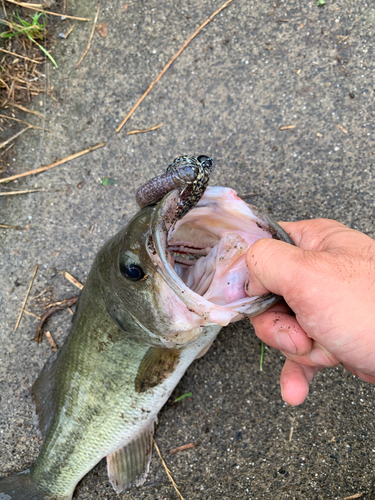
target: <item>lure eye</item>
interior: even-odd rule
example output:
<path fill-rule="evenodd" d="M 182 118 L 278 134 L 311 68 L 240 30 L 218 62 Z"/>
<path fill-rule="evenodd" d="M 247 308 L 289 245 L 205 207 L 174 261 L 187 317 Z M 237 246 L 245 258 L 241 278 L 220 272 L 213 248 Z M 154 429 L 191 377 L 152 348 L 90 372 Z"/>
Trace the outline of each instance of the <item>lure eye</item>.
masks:
<path fill-rule="evenodd" d="M 207 156 L 203 155 L 197 157 L 198 161 L 203 165 L 201 166 L 211 169 L 212 167 L 212 159 Z"/>
<path fill-rule="evenodd" d="M 132 281 L 137 281 L 141 280 L 145 277 L 145 273 L 139 265 L 133 264 L 130 265 L 120 264 L 120 271 L 123 276 L 128 279 Z"/>

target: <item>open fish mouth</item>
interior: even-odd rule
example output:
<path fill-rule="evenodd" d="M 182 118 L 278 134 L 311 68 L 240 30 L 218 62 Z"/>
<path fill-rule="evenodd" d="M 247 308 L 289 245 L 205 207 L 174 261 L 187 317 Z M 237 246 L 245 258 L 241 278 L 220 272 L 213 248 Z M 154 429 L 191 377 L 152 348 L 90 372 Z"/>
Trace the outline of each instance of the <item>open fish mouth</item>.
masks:
<path fill-rule="evenodd" d="M 201 326 L 215 323 L 224 326 L 231 322 L 258 314 L 272 306 L 280 298 L 272 294 L 249 297 L 245 289 L 248 278 L 245 256 L 250 245 L 258 239 L 266 237 L 279 239 L 288 243 L 292 242 L 287 233 L 269 216 L 261 213 L 238 197 L 234 190 L 222 187 L 208 187 L 199 203 L 179 221 L 173 223 L 175 212 L 179 202 L 179 195 L 177 189 L 166 195 L 160 203 L 151 220 L 152 242 L 148 250 L 157 271 L 179 299 L 183 302 L 189 311 L 199 316 Z"/>

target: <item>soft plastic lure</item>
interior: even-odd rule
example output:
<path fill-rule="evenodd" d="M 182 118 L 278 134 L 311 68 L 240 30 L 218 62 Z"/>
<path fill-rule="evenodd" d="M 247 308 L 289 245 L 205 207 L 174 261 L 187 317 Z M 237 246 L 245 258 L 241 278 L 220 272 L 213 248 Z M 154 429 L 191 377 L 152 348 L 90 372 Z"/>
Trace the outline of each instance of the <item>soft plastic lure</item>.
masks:
<path fill-rule="evenodd" d="M 178 189 L 180 193 L 180 199 L 175 218 L 176 220 L 181 218 L 196 205 L 203 195 L 208 183 L 210 174 L 212 170 L 212 159 L 207 156 L 203 155 L 197 157 L 185 155 L 176 158 L 167 168 L 166 173 L 155 177 L 151 179 L 138 189 L 136 196 L 136 200 L 140 208 L 158 203 L 166 194 L 175 189 Z"/>

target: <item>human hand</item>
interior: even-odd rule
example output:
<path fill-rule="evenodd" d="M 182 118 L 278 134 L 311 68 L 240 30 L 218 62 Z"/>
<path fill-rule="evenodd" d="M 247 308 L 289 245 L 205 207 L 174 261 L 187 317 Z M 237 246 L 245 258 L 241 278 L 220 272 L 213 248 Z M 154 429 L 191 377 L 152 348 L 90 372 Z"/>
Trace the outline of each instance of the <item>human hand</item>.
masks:
<path fill-rule="evenodd" d="M 246 258 L 249 274 L 249 286 L 245 287 L 249 295 L 259 295 L 270 292 L 281 295 L 285 301 L 277 304 L 267 311 L 251 319 L 258 337 L 268 345 L 280 349 L 287 358 L 280 377 L 282 398 L 291 405 L 301 404 L 307 397 L 310 383 L 316 373 L 325 367 L 331 367 L 342 363 L 345 368 L 365 381 L 375 384 L 375 240 L 358 231 L 349 228 L 333 220 L 317 219 L 304 221 L 280 224 L 290 235 L 296 246 L 277 240 L 264 238 L 257 241 L 249 248 Z"/>

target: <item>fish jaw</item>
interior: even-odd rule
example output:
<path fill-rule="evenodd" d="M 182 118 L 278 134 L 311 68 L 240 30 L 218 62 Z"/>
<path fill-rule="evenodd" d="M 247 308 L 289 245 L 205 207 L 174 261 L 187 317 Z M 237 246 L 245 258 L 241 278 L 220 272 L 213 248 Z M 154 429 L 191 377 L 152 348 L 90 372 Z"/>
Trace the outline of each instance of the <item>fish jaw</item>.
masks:
<path fill-rule="evenodd" d="M 195 314 L 199 319 L 195 318 L 195 325 L 203 325 L 217 324 L 224 326 L 232 322 L 261 313 L 281 299 L 273 294 L 249 297 L 244 290 L 247 274 L 245 255 L 250 245 L 259 238 L 274 238 L 293 244 L 287 233 L 269 216 L 260 212 L 255 208 L 245 203 L 233 189 L 218 187 L 208 187 L 199 203 L 177 223 L 173 223 L 175 210 L 179 199 L 178 191 L 173 191 L 164 197 L 151 219 L 152 243 L 148 248 L 149 254 L 156 270 L 169 290 L 173 291 L 175 303 L 182 302 L 188 311 Z M 178 255 L 189 255 L 190 250 L 196 263 L 188 262 Z M 180 307 L 174 311 L 174 316 L 178 316 Z"/>

